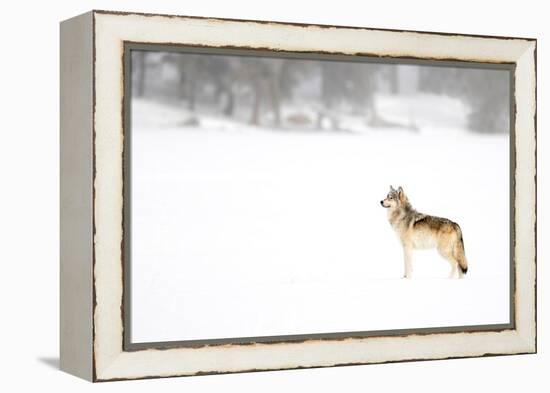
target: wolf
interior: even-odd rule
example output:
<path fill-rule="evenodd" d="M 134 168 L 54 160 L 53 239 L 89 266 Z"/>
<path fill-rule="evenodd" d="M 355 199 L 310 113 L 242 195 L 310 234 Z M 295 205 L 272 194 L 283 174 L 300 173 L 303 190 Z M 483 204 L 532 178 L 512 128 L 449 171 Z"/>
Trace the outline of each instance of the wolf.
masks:
<path fill-rule="evenodd" d="M 398 187 L 397 191 L 390 185 L 390 190 L 386 197 L 380 202 L 382 207 L 386 208 L 389 222 L 399 237 L 403 248 L 405 271 L 404 278 L 412 278 L 412 250 L 417 249 L 427 249 L 436 248 L 440 255 L 451 264 L 451 270 L 449 278 L 463 278 L 468 270 L 468 264 L 465 254 L 462 232 L 458 224 L 448 219 L 424 214 L 416 211 L 412 206 L 402 187 Z"/>

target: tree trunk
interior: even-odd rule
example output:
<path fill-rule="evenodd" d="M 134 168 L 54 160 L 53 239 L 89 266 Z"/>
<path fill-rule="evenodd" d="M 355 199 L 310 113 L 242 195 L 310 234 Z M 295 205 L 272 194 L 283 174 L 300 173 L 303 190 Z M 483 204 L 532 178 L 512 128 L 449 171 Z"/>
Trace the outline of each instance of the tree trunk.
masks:
<path fill-rule="evenodd" d="M 261 99 L 261 85 L 259 80 L 256 78 L 252 81 L 253 91 L 253 105 L 250 123 L 252 125 L 259 126 L 259 119 Z"/>
<path fill-rule="evenodd" d="M 136 53 L 137 67 L 139 71 L 137 74 L 138 76 L 136 93 L 138 97 L 143 97 L 145 90 L 146 68 L 145 60 L 146 52 L 142 51 Z"/>
<path fill-rule="evenodd" d="M 399 87 L 398 74 L 398 69 L 396 65 L 392 65 L 389 69 L 389 78 L 390 90 L 393 95 L 398 94 Z"/>
<path fill-rule="evenodd" d="M 274 123 L 277 127 L 281 125 L 281 121 L 280 98 L 280 94 L 279 87 L 275 78 L 271 77 L 268 84 L 270 93 L 272 108 L 274 115 Z"/>
<path fill-rule="evenodd" d="M 233 91 L 232 88 L 228 88 L 226 91 L 227 102 L 223 111 L 224 115 L 228 117 L 232 117 L 234 113 L 235 105 L 235 96 Z"/>
<path fill-rule="evenodd" d="M 193 77 L 189 82 L 188 86 L 189 90 L 188 99 L 188 108 L 189 110 L 194 111 L 196 107 L 196 81 Z"/>

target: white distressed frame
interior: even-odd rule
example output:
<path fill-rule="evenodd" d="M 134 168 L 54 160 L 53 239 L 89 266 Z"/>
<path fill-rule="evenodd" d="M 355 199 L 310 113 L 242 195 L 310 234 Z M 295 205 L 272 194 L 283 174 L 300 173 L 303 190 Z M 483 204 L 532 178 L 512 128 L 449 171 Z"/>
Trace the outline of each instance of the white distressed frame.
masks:
<path fill-rule="evenodd" d="M 62 169 L 79 160 L 93 163 L 93 170 L 86 167 L 81 171 L 92 181 L 93 190 L 78 190 L 92 194 L 94 200 L 82 214 L 92 213 L 93 231 L 89 244 L 62 259 L 61 365 L 65 370 L 94 381 L 312 367 L 465 357 L 536 352 L 536 40 L 380 30 L 375 29 L 292 24 L 92 11 L 62 24 L 76 27 L 62 36 L 62 59 L 74 56 L 74 40 L 91 41 L 92 50 L 85 53 L 81 66 L 88 61 L 93 61 L 91 80 L 83 89 L 93 98 L 92 122 L 83 123 L 80 132 L 91 147 L 84 156 L 62 157 Z M 123 60 L 124 42 L 129 42 L 239 47 L 289 51 L 371 55 L 389 57 L 472 61 L 494 63 L 515 63 L 515 212 L 515 295 L 515 328 L 500 331 L 418 334 L 399 336 L 335 339 L 313 339 L 298 343 L 259 343 L 248 345 L 229 344 L 194 348 L 149 349 L 124 351 L 122 299 L 123 293 L 123 123 Z M 62 292 L 74 278 L 74 272 L 63 274 L 73 262 L 70 257 L 79 253 L 91 254 L 79 266 L 77 274 L 88 284 L 69 294 Z M 80 316 L 93 320 L 67 339 L 65 334 Z M 87 100 L 66 103 L 66 118 L 72 108 L 90 104 Z M 79 123 L 73 117 L 62 131 L 62 139 Z M 62 94 L 77 94 L 79 89 L 62 88 Z M 74 181 L 69 174 L 61 181 L 66 183 Z M 62 236 L 62 249 L 70 247 Z M 81 236 L 87 240 L 90 235 L 85 230 Z M 65 198 L 75 197 L 68 189 Z M 66 301 L 67 295 L 78 300 Z"/>

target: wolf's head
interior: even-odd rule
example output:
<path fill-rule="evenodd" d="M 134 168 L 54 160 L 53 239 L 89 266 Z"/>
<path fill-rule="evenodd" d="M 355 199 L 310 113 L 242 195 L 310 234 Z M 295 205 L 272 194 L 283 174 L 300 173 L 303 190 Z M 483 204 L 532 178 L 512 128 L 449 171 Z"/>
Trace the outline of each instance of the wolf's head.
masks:
<path fill-rule="evenodd" d="M 400 207 L 408 204 L 408 199 L 404 192 L 402 187 L 400 186 L 397 190 L 390 186 L 390 190 L 385 199 L 383 199 L 380 203 L 382 207 L 392 209 Z"/>

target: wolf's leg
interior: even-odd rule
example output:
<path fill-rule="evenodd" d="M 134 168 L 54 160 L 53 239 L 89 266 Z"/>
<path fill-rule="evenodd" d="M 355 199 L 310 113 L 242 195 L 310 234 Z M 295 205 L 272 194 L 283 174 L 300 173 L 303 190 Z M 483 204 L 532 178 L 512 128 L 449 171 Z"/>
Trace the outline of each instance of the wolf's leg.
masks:
<path fill-rule="evenodd" d="M 412 278 L 412 251 L 409 247 L 405 246 L 403 246 L 404 260 L 404 278 L 408 278 L 408 279 Z"/>
<path fill-rule="evenodd" d="M 454 262 L 451 262 L 452 267 L 450 272 L 449 277 L 451 279 L 457 278 L 458 276 L 458 263 Z"/>
<path fill-rule="evenodd" d="M 451 266 L 451 270 L 448 278 L 452 279 L 453 278 L 457 278 L 458 276 L 458 262 L 454 257 L 452 251 L 453 250 L 450 250 L 445 247 L 438 247 L 437 249 L 440 255 L 449 262 Z"/>

